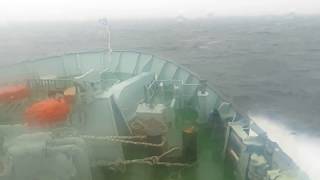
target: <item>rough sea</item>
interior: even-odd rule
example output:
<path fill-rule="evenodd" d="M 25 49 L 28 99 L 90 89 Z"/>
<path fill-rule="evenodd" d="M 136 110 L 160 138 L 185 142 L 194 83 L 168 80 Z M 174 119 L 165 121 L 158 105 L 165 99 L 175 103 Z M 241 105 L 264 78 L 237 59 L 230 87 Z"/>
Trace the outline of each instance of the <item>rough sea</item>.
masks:
<path fill-rule="evenodd" d="M 291 143 L 292 145 L 283 145 L 284 149 L 293 156 L 298 156 L 295 160 L 314 179 L 320 179 L 319 166 L 311 163 L 320 152 L 320 21 L 320 17 L 314 16 L 301 16 L 290 15 L 286 16 L 234 17 L 212 17 L 195 19 L 179 18 L 174 19 L 124 20 L 111 20 L 111 43 L 112 49 L 133 50 L 154 54 L 167 59 L 175 61 L 187 67 L 209 81 L 209 84 L 218 90 L 244 112 L 268 129 L 269 135 L 281 144 Z M 21 23 L 8 23 L 0 25 L 0 61 L 1 65 L 9 64 L 25 60 L 70 52 L 102 49 L 106 48 L 105 29 L 96 21 L 79 21 L 75 22 L 43 22 Z"/>

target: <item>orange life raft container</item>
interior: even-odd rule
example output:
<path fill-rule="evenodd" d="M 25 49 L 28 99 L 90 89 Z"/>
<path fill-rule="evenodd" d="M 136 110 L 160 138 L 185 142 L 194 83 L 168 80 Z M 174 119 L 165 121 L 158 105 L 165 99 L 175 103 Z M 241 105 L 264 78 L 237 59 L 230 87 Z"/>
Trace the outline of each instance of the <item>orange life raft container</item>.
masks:
<path fill-rule="evenodd" d="M 30 92 L 27 86 L 28 85 L 20 84 L 18 85 L 12 85 L 8 86 L 0 87 L 0 103 L 8 103 L 13 102 L 19 100 L 21 100 L 29 96 L 30 94 Z"/>
<path fill-rule="evenodd" d="M 46 127 L 62 122 L 66 120 L 71 109 L 70 104 L 69 105 L 65 98 L 49 98 L 33 104 L 25 110 L 25 118 L 29 126 L 33 126 Z"/>

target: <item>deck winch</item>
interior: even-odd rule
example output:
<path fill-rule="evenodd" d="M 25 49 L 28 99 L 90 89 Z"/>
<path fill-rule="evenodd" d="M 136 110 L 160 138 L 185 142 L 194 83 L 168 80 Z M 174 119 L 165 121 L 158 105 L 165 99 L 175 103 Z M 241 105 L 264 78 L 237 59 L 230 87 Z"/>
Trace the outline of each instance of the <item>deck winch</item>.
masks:
<path fill-rule="evenodd" d="M 225 100 L 194 73 L 174 63 L 150 55 L 134 52 L 121 51 L 77 53 L 54 57 L 44 60 L 30 61 L 17 65 L 9 74 L 24 85 L 16 85 L 0 88 L 0 180 L 53 180 L 72 180 L 129 179 L 136 180 L 157 178 L 161 180 L 170 179 L 202 180 L 215 178 L 223 180 L 285 180 L 303 180 L 308 179 L 294 163 L 279 147 L 266 136 L 265 132 L 246 116 L 236 111 L 235 107 Z M 31 74 L 26 83 L 23 74 Z M 6 80 L 0 79 L 1 84 L 11 84 Z"/>

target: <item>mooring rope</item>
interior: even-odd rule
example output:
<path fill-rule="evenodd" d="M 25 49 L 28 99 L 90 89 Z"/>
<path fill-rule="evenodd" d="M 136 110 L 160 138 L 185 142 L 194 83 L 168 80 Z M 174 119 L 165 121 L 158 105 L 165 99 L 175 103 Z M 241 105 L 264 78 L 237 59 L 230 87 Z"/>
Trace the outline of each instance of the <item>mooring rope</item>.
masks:
<path fill-rule="evenodd" d="M 144 142 L 131 141 L 129 140 L 136 139 L 144 139 L 147 137 L 145 136 L 101 136 L 103 137 L 94 136 L 82 135 L 81 137 L 85 139 L 87 139 L 100 140 L 113 142 L 120 143 L 128 144 L 141 145 L 155 147 L 162 147 L 166 142 L 165 138 L 163 138 L 162 142 L 159 144 L 150 143 Z"/>
<path fill-rule="evenodd" d="M 179 150 L 179 148 L 175 147 L 172 148 L 162 154 L 158 156 L 152 156 L 141 159 L 124 160 L 122 161 L 113 162 L 100 160 L 101 161 L 96 161 L 95 166 L 102 166 L 119 167 L 128 165 L 133 164 L 144 164 L 152 166 L 156 165 L 160 165 L 169 167 L 174 166 L 186 167 L 190 167 L 193 165 L 191 164 L 175 162 L 166 162 L 160 161 L 163 157 L 177 150 Z"/>
<path fill-rule="evenodd" d="M 148 136 L 97 136 L 85 135 L 81 135 L 82 138 L 87 139 L 103 140 L 116 139 L 144 139 Z"/>

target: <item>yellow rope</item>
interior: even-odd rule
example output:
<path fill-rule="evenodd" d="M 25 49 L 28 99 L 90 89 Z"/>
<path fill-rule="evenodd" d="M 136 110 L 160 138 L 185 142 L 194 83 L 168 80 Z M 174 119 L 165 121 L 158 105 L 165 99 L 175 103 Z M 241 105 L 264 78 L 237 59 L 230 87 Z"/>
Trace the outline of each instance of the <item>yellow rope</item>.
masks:
<path fill-rule="evenodd" d="M 141 159 L 126 160 L 122 161 L 114 162 L 98 161 L 94 164 L 97 166 L 114 166 L 119 167 L 124 165 L 135 164 L 144 164 L 152 166 L 157 165 L 161 165 L 169 167 L 174 166 L 186 167 L 190 167 L 193 165 L 191 164 L 174 162 L 164 162 L 160 161 L 162 157 L 163 157 L 173 152 L 174 151 L 180 149 L 176 147 L 174 147 L 165 152 L 159 156 L 152 156 Z"/>
<path fill-rule="evenodd" d="M 118 139 L 144 139 L 148 136 L 95 136 L 85 135 L 81 135 L 82 138 L 87 139 L 103 140 Z"/>
<path fill-rule="evenodd" d="M 84 137 L 82 138 L 86 139 L 101 140 L 113 142 L 120 143 L 128 144 L 141 145 L 155 147 L 162 147 L 166 142 L 167 141 L 163 138 L 162 142 L 159 144 L 150 143 L 144 142 L 130 141 L 130 139 L 144 139 L 147 137 L 145 136 L 105 136 L 101 137 L 93 136 L 88 136 L 84 135 L 80 137 Z"/>

